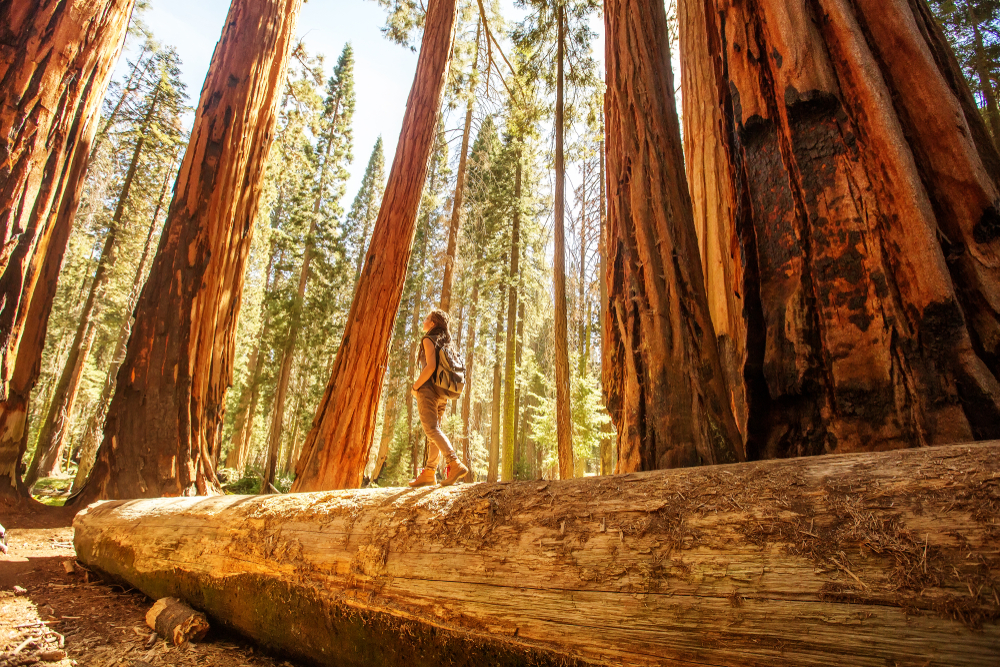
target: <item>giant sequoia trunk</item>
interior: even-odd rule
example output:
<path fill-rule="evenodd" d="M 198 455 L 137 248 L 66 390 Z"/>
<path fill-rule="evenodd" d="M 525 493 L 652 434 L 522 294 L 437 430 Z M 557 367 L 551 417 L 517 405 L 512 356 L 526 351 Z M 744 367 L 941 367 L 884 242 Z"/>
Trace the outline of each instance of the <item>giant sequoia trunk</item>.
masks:
<path fill-rule="evenodd" d="M 231 381 L 237 316 L 241 297 L 244 269 L 257 214 L 261 180 L 275 122 L 275 110 L 286 69 L 290 45 L 301 0 L 234 0 L 202 91 L 191 136 L 181 167 L 158 251 L 136 309 L 135 323 L 105 425 L 103 441 L 90 479 L 77 500 L 205 494 L 218 488 L 210 453 L 218 447 L 224 409 L 224 395 Z"/>
<path fill-rule="evenodd" d="M 542 483 L 480 484 L 409 493 L 391 489 L 278 496 L 161 499 L 97 504 L 76 516 L 75 544 L 79 560 L 154 597 L 176 596 L 277 651 L 313 663 L 343 666 L 522 665 L 702 665 L 795 667 L 916 665 L 981 666 L 1000 662 L 1000 561 L 996 553 L 996 517 L 1000 509 L 1000 442 L 871 454 L 823 457 Z"/>
<path fill-rule="evenodd" d="M 680 14 L 687 152 L 712 316 L 751 459 L 907 447 L 1000 436 L 1000 214 L 998 210 L 1000 159 L 956 63 L 923 0 L 756 0 L 734 3 L 717 0 L 681 0 Z"/>
<path fill-rule="evenodd" d="M 26 496 L 19 469 L 27 438 L 27 400 L 38 375 L 47 322 L 60 266 L 79 199 L 101 104 L 124 41 L 133 0 L 75 1 L 38 0 L 0 5 L 0 478 L 0 496 Z"/>
<path fill-rule="evenodd" d="M 607 82 L 606 96 L 608 207 L 606 280 L 608 284 L 609 312 L 604 322 L 603 379 L 608 408 L 617 427 L 619 472 L 742 461 L 743 453 L 717 351 L 699 257 L 687 185 L 684 176 L 679 125 L 674 101 L 667 26 L 663 3 L 656 0 L 609 0 L 605 5 Z"/>
<path fill-rule="evenodd" d="M 420 54 L 392 169 L 390 173 L 372 238 L 330 379 L 299 459 L 292 491 L 306 491 L 339 488 L 357 488 L 360 484 L 375 431 L 378 409 L 394 323 L 401 297 L 427 165 L 436 130 L 436 121 L 451 52 L 456 0 L 432 0 L 428 5 Z"/>

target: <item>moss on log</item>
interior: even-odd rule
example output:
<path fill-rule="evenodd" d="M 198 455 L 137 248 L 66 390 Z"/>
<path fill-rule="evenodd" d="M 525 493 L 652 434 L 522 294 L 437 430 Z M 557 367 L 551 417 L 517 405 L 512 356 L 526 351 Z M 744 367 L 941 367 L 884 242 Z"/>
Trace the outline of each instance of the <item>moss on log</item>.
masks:
<path fill-rule="evenodd" d="M 181 498 L 107 502 L 93 505 L 77 516 L 75 543 L 80 560 L 155 597 L 175 596 L 265 645 L 323 665 L 502 665 L 545 664 L 785 666 L 985 665 L 1000 662 L 1000 442 L 866 454 L 853 454 L 547 482 L 479 484 L 425 490 L 379 489 L 254 497 Z"/>

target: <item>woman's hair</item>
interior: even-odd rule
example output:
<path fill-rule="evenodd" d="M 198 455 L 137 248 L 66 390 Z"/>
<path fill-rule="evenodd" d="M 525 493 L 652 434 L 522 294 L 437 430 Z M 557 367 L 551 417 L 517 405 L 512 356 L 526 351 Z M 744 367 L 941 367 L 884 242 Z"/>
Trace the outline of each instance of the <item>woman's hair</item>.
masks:
<path fill-rule="evenodd" d="M 449 314 L 439 309 L 432 309 L 428 316 L 434 326 L 426 335 L 436 340 L 437 347 L 442 348 L 449 347 L 451 342 L 451 335 L 449 326 L 450 322 Z"/>

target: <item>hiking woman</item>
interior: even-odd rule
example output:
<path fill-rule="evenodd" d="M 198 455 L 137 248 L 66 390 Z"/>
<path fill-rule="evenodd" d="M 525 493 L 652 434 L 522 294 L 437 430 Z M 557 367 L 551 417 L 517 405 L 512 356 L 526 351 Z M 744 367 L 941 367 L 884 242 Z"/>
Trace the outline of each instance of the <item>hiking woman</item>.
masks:
<path fill-rule="evenodd" d="M 458 457 L 451 443 L 441 428 L 441 422 L 449 399 L 441 394 L 431 379 L 437 366 L 438 351 L 451 345 L 449 318 L 445 312 L 435 309 L 430 312 L 423 324 L 424 336 L 421 343 L 423 353 L 420 357 L 422 370 L 412 388 L 412 393 L 416 400 L 421 423 L 428 440 L 428 451 L 427 464 L 409 485 L 413 488 L 436 484 L 436 469 L 442 454 L 448 466 L 448 475 L 442 482 L 442 486 L 449 486 L 465 476 L 470 471 Z"/>

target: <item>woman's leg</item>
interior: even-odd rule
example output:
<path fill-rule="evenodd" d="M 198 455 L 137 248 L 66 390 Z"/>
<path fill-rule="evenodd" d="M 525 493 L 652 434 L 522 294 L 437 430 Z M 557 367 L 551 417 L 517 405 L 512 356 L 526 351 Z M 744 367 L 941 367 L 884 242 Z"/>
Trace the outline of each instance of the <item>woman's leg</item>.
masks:
<path fill-rule="evenodd" d="M 438 465 L 442 453 L 447 461 L 453 460 L 456 456 L 453 447 L 441 428 L 441 422 L 446 406 L 446 399 L 441 399 L 434 388 L 425 385 L 418 392 L 418 410 L 422 426 L 429 442 L 427 467 L 434 468 Z"/>

